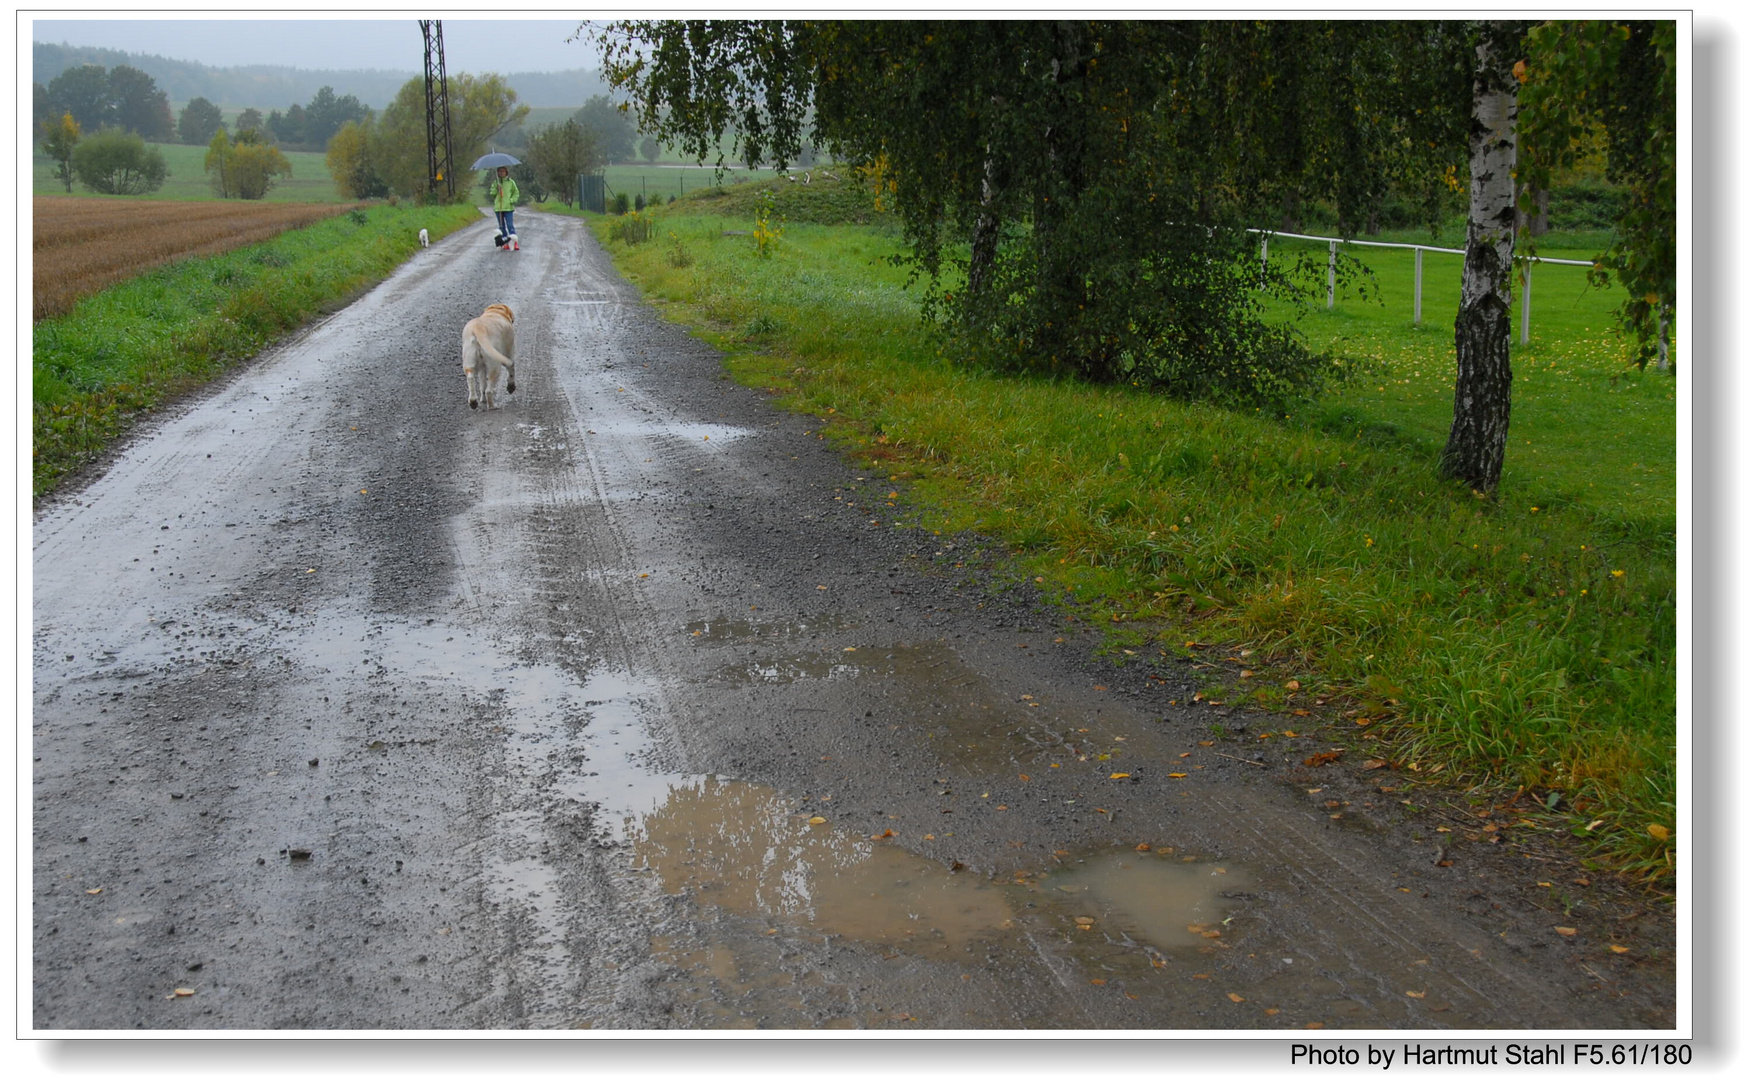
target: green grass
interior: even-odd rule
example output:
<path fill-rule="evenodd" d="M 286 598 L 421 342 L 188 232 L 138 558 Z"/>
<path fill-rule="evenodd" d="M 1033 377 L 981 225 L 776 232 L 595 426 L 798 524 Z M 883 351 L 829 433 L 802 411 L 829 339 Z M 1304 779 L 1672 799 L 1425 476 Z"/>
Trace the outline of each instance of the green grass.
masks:
<path fill-rule="evenodd" d="M 294 172 L 290 178 L 280 178 L 264 199 L 270 202 L 337 203 L 354 201 L 338 194 L 333 180 L 326 169 L 324 154 L 315 152 L 283 151 Z M 164 186 L 144 198 L 175 200 L 199 200 L 216 199 L 203 166 L 207 151 L 206 147 L 159 143 L 153 144 L 165 157 L 168 173 Z M 63 184 L 54 175 L 55 163 L 36 149 L 32 157 L 32 193 L 38 195 L 67 194 Z M 72 195 L 92 195 L 75 180 Z"/>
<path fill-rule="evenodd" d="M 644 194 L 648 201 L 664 202 L 667 198 L 717 186 L 715 170 L 711 167 L 620 164 L 608 166 L 605 170 L 607 189 L 612 193 L 627 193 L 632 203 L 636 194 Z M 753 171 L 740 168 L 730 170 L 717 181 L 720 186 L 732 187 L 772 178 L 775 174 L 770 170 Z"/>
<path fill-rule="evenodd" d="M 160 267 L 79 302 L 68 316 L 40 321 L 33 328 L 33 495 L 41 498 L 71 473 L 103 453 L 141 415 L 247 358 L 316 315 L 339 306 L 384 277 L 414 251 L 416 232 L 424 226 L 435 239 L 480 219 L 475 207 L 377 207 L 362 212 L 363 225 L 350 213 L 217 257 L 188 259 Z"/>
<path fill-rule="evenodd" d="M 773 389 L 790 407 L 826 418 L 860 464 L 912 483 L 903 495 L 933 529 L 980 529 L 1010 543 L 1020 569 L 1077 612 L 1134 640 L 1157 639 L 1170 653 L 1209 656 L 1217 646 L 1253 647 L 1258 681 L 1238 680 L 1231 696 L 1326 715 L 1369 755 L 1393 759 L 1402 775 L 1474 784 L 1505 795 L 1522 786 L 1562 810 L 1600 851 L 1634 873 L 1668 879 L 1674 844 L 1675 561 L 1672 380 L 1625 369 L 1610 324 L 1611 295 L 1539 278 L 1533 345 L 1516 351 L 1515 415 L 1502 496 L 1493 502 L 1437 480 L 1434 467 L 1451 415 L 1451 311 L 1443 267 L 1430 255 L 1424 327 L 1413 328 L 1391 272 L 1409 253 L 1391 255 L 1380 283 L 1385 305 L 1354 300 L 1302 320 L 1308 334 L 1371 360 L 1368 377 L 1283 418 L 1170 401 L 1130 387 L 999 377 L 960 362 L 923 330 L 888 228 L 790 223 L 775 257 L 757 257 L 746 217 L 702 216 L 711 200 L 687 199 L 659 214 L 651 243 L 625 244 L 612 218 L 595 223 L 609 250 L 662 309 L 732 353 L 728 366 L 744 382 Z"/>

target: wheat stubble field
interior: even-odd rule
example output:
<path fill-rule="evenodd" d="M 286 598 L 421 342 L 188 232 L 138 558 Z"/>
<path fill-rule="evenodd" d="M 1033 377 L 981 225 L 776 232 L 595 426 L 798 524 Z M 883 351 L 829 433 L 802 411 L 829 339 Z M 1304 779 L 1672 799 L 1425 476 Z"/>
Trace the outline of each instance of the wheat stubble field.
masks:
<path fill-rule="evenodd" d="M 348 204 L 302 204 L 145 201 L 76 197 L 38 196 L 33 199 L 33 321 L 68 313 L 77 300 L 157 265 L 187 256 L 214 255 L 271 238 L 287 230 L 302 227 L 349 210 Z"/>

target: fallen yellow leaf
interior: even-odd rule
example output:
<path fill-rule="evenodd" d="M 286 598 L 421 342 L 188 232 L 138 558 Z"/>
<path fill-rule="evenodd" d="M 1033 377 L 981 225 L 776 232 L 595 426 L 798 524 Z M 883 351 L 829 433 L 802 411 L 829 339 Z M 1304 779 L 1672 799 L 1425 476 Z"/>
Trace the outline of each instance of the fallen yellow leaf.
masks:
<path fill-rule="evenodd" d="M 1229 992 L 1227 995 L 1230 1000 L 1235 1003 L 1242 1003 L 1246 999 L 1236 993 Z"/>
<path fill-rule="evenodd" d="M 1573 937 L 1578 933 L 1577 929 L 1573 927 L 1568 927 L 1558 926 L 1553 928 L 1561 935 L 1567 937 Z"/>
<path fill-rule="evenodd" d="M 1624 954 L 1630 951 L 1628 947 L 1613 944 L 1608 947 L 1611 952 L 1618 954 Z"/>
<path fill-rule="evenodd" d="M 1422 999 L 1426 997 L 1426 991 L 1406 991 L 1406 996 L 1417 999 Z"/>
<path fill-rule="evenodd" d="M 1120 779 L 1129 778 L 1132 774 L 1125 772 L 1116 772 L 1110 775 L 1109 779 Z"/>
<path fill-rule="evenodd" d="M 826 819 L 821 816 L 814 816 L 808 819 L 808 824 L 817 825 L 826 823 Z"/>
<path fill-rule="evenodd" d="M 1670 837 L 1670 832 L 1665 826 L 1658 824 L 1650 824 L 1647 828 L 1647 832 L 1653 837 L 1658 840 L 1665 841 Z"/>
<path fill-rule="evenodd" d="M 1186 778 L 1189 774 L 1179 772 L 1167 773 L 1168 778 Z"/>

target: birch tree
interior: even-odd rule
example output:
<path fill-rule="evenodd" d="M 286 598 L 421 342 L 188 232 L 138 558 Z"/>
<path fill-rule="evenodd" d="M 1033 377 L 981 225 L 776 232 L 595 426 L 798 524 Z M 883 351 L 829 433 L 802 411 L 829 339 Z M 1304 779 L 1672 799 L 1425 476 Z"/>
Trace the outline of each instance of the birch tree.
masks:
<path fill-rule="evenodd" d="M 1453 422 L 1441 461 L 1442 475 L 1465 482 L 1480 493 L 1492 494 L 1500 483 L 1511 412 L 1512 372 L 1510 354 L 1511 279 L 1516 228 L 1515 127 L 1518 109 L 1514 66 L 1519 58 L 1524 25 L 1494 20 L 1479 26 L 1469 136 L 1469 215 L 1460 304 L 1455 326 L 1456 380 Z"/>

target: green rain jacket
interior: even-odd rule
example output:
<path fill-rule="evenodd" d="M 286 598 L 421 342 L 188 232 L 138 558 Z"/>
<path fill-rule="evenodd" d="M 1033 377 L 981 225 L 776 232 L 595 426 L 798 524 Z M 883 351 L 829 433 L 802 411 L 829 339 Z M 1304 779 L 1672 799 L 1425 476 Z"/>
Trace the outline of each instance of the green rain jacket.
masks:
<path fill-rule="evenodd" d="M 514 210 L 519 197 L 519 189 L 510 175 L 503 179 L 498 178 L 491 189 L 494 199 L 494 210 L 499 211 L 510 211 Z"/>

